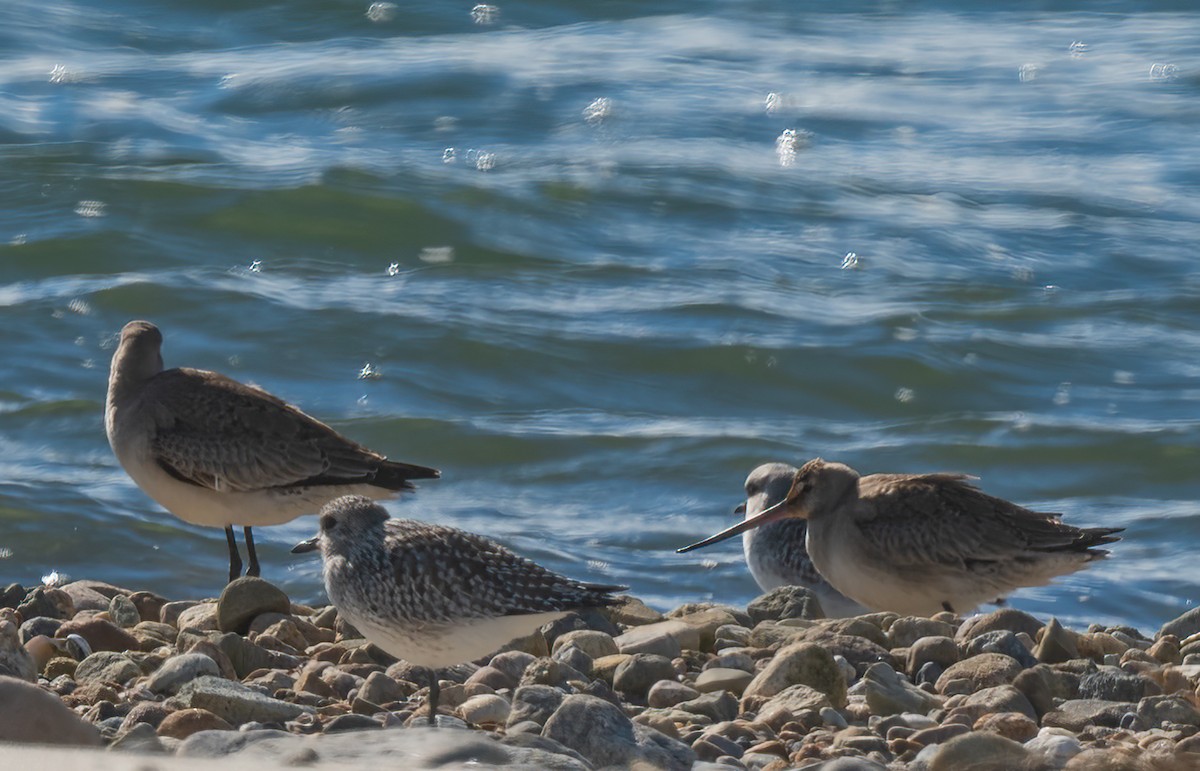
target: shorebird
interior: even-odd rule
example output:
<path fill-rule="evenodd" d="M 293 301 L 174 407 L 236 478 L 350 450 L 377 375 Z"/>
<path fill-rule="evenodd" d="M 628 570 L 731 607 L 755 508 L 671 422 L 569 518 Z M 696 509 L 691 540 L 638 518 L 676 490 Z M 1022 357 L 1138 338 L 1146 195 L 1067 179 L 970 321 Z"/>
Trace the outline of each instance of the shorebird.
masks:
<path fill-rule="evenodd" d="M 816 569 L 805 545 L 808 523 L 801 519 L 785 518 L 742 532 L 743 548 L 747 565 L 754 579 L 764 592 L 783 586 L 801 586 L 810 589 L 817 597 L 826 616 L 832 618 L 850 617 L 870 613 L 869 609 L 838 592 Z M 735 513 L 744 514 L 746 520 L 752 520 L 764 511 L 783 503 L 790 489 L 797 467 L 781 463 L 768 463 L 756 467 L 745 481 L 746 501 L 735 509 Z"/>
<path fill-rule="evenodd" d="M 344 437 L 330 427 L 259 388 L 242 384 L 216 372 L 185 368 L 163 370 L 161 331 L 148 321 L 132 321 L 125 325 L 111 365 L 105 412 L 106 433 L 116 457 L 137 486 L 176 517 L 193 524 L 224 528 L 229 548 L 231 581 L 241 573 L 242 564 L 232 526 L 243 526 L 249 562 L 248 576 L 261 573 L 250 527 L 280 524 L 316 511 L 326 502 L 351 492 L 384 499 L 414 488 L 410 480 L 438 478 L 439 470 L 390 460 Z"/>
<path fill-rule="evenodd" d="M 619 601 L 610 594 L 628 587 L 582 583 L 553 572 L 484 537 L 447 526 L 390 518 L 384 508 L 366 497 L 346 496 L 329 503 L 321 510 L 319 535 L 295 545 L 293 554 L 321 550 L 326 593 L 340 615 L 385 652 L 430 670 L 429 723 L 435 722 L 439 692 L 435 669 L 484 657 L 510 641 L 578 609 L 610 605 Z"/>
<path fill-rule="evenodd" d="M 788 518 L 808 519 L 807 549 L 816 568 L 842 593 L 872 609 L 926 617 L 941 610 L 966 612 L 983 602 L 993 601 L 1020 587 L 1046 584 L 1057 576 L 1079 569 L 1109 553 L 1093 547 L 1117 541 L 1122 528 L 1078 528 L 1062 523 L 1055 514 L 1040 513 L 983 493 L 960 474 L 878 474 L 861 477 L 853 468 L 817 458 L 796 471 L 783 501 L 713 536 L 677 551 L 684 552 L 715 543 L 747 530 Z"/>

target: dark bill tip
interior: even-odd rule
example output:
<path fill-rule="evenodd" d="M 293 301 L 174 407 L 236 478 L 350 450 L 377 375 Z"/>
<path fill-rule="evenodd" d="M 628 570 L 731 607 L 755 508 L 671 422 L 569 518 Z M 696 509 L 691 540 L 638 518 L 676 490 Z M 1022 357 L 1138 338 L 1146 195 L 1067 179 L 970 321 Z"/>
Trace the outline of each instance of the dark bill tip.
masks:
<path fill-rule="evenodd" d="M 297 543 L 291 550 L 291 553 L 295 554 L 306 553 L 318 550 L 319 548 L 319 536 L 313 536 L 315 537 Z"/>

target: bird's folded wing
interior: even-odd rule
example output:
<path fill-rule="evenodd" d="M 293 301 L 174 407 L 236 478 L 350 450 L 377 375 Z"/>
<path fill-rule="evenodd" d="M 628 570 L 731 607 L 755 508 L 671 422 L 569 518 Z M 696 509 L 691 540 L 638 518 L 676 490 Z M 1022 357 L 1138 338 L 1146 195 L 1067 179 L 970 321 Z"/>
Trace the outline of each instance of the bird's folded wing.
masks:
<path fill-rule="evenodd" d="M 156 430 L 150 446 L 158 462 L 169 473 L 187 482 L 217 490 L 241 492 L 291 486 L 326 484 L 348 484 L 369 479 L 384 458 L 338 435 L 334 430 L 264 391 L 245 385 L 213 373 L 190 370 L 174 370 L 162 373 L 154 382 L 153 404 Z"/>
<path fill-rule="evenodd" d="M 1006 560 L 1024 553 L 1069 548 L 1080 539 L 1079 529 L 1061 523 L 1055 514 L 1036 512 L 984 493 L 966 481 L 970 477 L 950 474 L 918 475 L 873 475 L 860 481 L 860 494 L 870 513 L 857 522 L 862 547 L 868 557 L 876 556 L 894 565 L 931 566 L 939 564 L 958 567 L 970 562 Z"/>
<path fill-rule="evenodd" d="M 609 593 L 625 587 L 591 585 L 572 580 L 519 556 L 489 539 L 452 528 L 429 525 L 422 528 L 408 528 L 403 537 L 392 541 L 389 550 L 398 587 L 421 587 L 422 603 L 428 613 L 439 614 L 443 620 L 529 614 L 571 610 L 589 606 L 611 604 Z"/>

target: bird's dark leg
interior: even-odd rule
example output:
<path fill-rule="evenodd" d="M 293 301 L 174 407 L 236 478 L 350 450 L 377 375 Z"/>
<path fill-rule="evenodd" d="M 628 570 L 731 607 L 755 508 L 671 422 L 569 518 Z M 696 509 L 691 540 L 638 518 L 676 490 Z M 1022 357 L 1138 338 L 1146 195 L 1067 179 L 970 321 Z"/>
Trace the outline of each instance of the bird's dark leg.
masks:
<path fill-rule="evenodd" d="M 429 714 L 429 724 L 432 728 L 436 726 L 436 719 L 439 696 L 439 687 L 437 670 L 430 668 L 430 691 L 428 700 Z"/>
<path fill-rule="evenodd" d="M 260 574 L 260 568 L 253 539 L 251 526 L 244 526 L 244 533 L 248 554 L 249 564 L 245 575 L 258 577 Z"/>
<path fill-rule="evenodd" d="M 242 567 L 242 562 L 235 539 L 234 532 L 232 526 L 228 524 L 225 528 L 229 550 L 230 562 L 229 581 L 231 582 L 240 576 Z"/>
<path fill-rule="evenodd" d="M 944 610 L 951 613 L 955 613 L 953 608 L 948 601 L 943 601 L 942 606 Z"/>

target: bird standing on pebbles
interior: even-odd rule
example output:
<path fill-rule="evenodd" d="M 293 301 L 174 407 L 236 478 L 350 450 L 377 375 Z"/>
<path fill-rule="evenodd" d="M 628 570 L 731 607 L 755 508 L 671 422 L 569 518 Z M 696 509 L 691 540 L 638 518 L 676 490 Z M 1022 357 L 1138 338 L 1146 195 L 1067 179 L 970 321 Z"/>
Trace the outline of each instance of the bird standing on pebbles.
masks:
<path fill-rule="evenodd" d="M 1040 513 L 983 493 L 958 474 L 877 474 L 863 477 L 846 465 L 814 459 L 795 472 L 784 500 L 713 536 L 677 551 L 684 552 L 715 543 L 756 527 L 791 517 L 808 520 L 806 547 L 815 567 L 838 591 L 870 608 L 910 615 L 930 616 L 942 610 L 966 612 L 983 602 L 993 601 L 1020 587 L 1046 584 L 1057 576 L 1077 570 L 1109 553 L 1093 547 L 1117 541 L 1122 528 L 1078 528 L 1062 523 L 1054 514 Z"/>
<path fill-rule="evenodd" d="M 225 528 L 229 548 L 231 581 L 240 574 L 242 566 L 232 526 L 243 525 L 249 561 L 248 576 L 261 573 L 250 527 L 280 524 L 313 512 L 332 499 L 352 492 L 383 499 L 414 488 L 410 480 L 439 478 L 437 469 L 392 461 L 340 435 L 330 427 L 257 387 L 247 386 L 215 372 L 185 368 L 163 370 L 161 331 L 148 321 L 132 321 L 124 326 L 111 366 L 105 412 L 106 433 L 116 457 L 135 483 L 148 495 L 180 519 L 193 524 Z"/>
<path fill-rule="evenodd" d="M 744 531 L 742 535 L 745 559 L 750 572 L 761 589 L 767 591 L 783 586 L 800 586 L 810 589 L 817 597 L 826 616 L 832 618 L 851 617 L 869 613 L 869 609 L 838 592 L 818 571 L 808 553 L 805 543 L 808 526 L 804 519 L 786 518 Z M 787 495 L 797 468 L 780 462 L 758 465 L 745 481 L 746 501 L 735 509 L 735 513 L 744 514 L 747 520 L 755 518 L 762 512 L 783 502 Z"/>
<path fill-rule="evenodd" d="M 293 554 L 321 550 L 326 591 L 337 612 L 373 643 L 391 655 L 430 669 L 429 721 L 434 724 L 438 697 L 437 668 L 478 659 L 573 610 L 615 604 L 612 594 L 627 587 L 584 583 L 556 574 L 486 538 L 454 528 L 404 519 L 390 519 L 384 508 L 367 498 L 349 495 L 327 504 L 321 511 L 319 535 L 295 545 Z"/>

